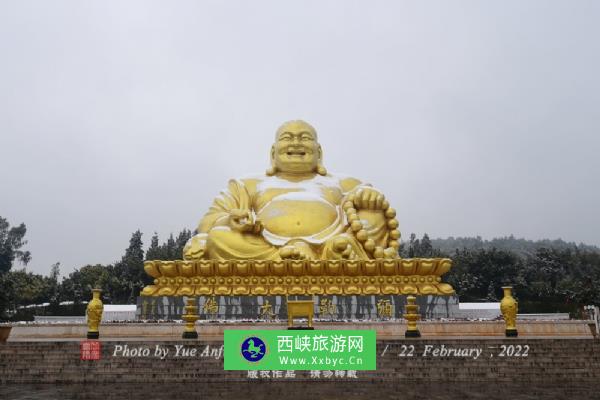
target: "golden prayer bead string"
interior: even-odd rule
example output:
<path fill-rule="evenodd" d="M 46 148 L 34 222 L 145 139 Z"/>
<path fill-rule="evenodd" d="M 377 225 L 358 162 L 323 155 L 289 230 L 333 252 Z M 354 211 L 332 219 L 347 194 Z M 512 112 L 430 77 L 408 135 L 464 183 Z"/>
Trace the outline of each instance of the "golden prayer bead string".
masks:
<path fill-rule="evenodd" d="M 369 237 L 368 233 L 363 223 L 358 216 L 358 208 L 355 201 L 355 197 L 352 193 L 342 207 L 343 208 L 352 231 L 357 240 L 362 244 L 365 250 L 372 254 L 373 258 L 383 258 L 387 255 L 397 254 L 399 247 L 400 231 L 397 229 L 399 224 L 395 218 L 396 212 L 385 199 L 383 202 L 381 211 L 383 211 L 386 221 L 386 225 L 389 230 L 387 247 L 385 249 L 376 245 L 373 239 Z"/>

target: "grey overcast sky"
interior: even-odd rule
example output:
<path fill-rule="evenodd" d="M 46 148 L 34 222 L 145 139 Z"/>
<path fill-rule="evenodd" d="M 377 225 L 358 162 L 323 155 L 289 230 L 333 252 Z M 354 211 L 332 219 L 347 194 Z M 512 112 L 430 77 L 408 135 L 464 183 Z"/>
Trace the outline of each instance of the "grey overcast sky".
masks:
<path fill-rule="evenodd" d="M 530 239 L 556 238 L 599 245 L 600 204 L 600 1 L 345 1 L 220 1 L 44 1 L 0 1 L 0 214 L 12 224 L 25 223 L 32 257 L 28 270 L 47 274 L 52 263 L 60 261 L 63 275 L 88 263 L 112 263 L 121 257 L 133 231 L 141 229 L 146 246 L 155 230 L 163 239 L 185 227 L 192 229 L 229 178 L 265 170 L 275 130 L 285 120 L 304 118 L 318 129 L 328 170 L 359 177 L 381 189 L 398 211 L 403 236 L 427 232 L 433 237 L 482 235 L 485 239 L 512 234 Z"/>

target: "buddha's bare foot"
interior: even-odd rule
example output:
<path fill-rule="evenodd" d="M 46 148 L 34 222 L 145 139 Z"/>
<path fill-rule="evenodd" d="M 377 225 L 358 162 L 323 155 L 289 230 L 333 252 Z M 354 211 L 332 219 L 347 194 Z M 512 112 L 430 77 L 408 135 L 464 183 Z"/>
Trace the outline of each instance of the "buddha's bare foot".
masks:
<path fill-rule="evenodd" d="M 335 238 L 332 246 L 333 250 L 332 255 L 333 259 L 356 259 L 356 254 L 353 249 L 348 238 L 342 237 Z"/>
<path fill-rule="evenodd" d="M 304 252 L 302 248 L 292 245 L 286 245 L 279 250 L 280 257 L 283 259 L 294 259 L 298 260 L 309 259 L 308 255 Z"/>
<path fill-rule="evenodd" d="M 196 235 L 189 239 L 185 246 L 183 250 L 183 255 L 185 260 L 198 260 L 203 258 L 206 252 L 206 237 L 202 235 Z"/>

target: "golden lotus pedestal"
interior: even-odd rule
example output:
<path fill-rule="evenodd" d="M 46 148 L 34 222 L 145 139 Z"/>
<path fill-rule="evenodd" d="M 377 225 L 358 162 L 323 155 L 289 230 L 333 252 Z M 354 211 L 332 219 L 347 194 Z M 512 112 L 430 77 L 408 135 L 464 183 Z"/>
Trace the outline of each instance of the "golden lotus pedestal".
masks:
<path fill-rule="evenodd" d="M 267 295 L 451 295 L 455 293 L 451 285 L 442 282 L 442 275 L 449 271 L 453 262 L 446 258 L 423 258 L 419 259 L 333 260 L 290 260 L 276 261 L 252 260 L 146 261 L 143 268 L 154 280 L 154 284 L 144 287 L 141 296 L 160 296 Z"/>

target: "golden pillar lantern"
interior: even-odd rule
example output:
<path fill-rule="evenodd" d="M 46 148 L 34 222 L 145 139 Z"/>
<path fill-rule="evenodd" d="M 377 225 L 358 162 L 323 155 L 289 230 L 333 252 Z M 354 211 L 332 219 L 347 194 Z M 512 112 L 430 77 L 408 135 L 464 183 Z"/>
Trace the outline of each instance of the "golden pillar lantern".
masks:
<path fill-rule="evenodd" d="M 512 286 L 505 286 L 502 287 L 504 294 L 500 304 L 500 308 L 506 325 L 505 334 L 506 337 L 517 337 L 518 333 L 516 325 L 516 322 L 518 310 L 518 303 L 512 295 Z"/>
<path fill-rule="evenodd" d="M 198 334 L 195 327 L 195 322 L 199 319 L 198 312 L 198 308 L 196 305 L 196 300 L 192 297 L 188 297 L 186 303 L 185 310 L 185 314 L 181 316 L 185 323 L 185 327 L 182 336 L 183 339 L 198 339 Z"/>
<path fill-rule="evenodd" d="M 93 289 L 92 291 L 93 295 L 92 300 L 88 304 L 86 309 L 88 330 L 87 335 L 87 339 L 99 339 L 99 326 L 101 322 L 102 318 L 103 308 L 103 304 L 100 298 L 101 293 L 101 289 Z"/>
<path fill-rule="evenodd" d="M 404 317 L 407 321 L 407 329 L 405 333 L 405 338 L 410 338 L 421 337 L 421 334 L 417 327 L 417 322 L 420 318 L 418 305 L 415 304 L 416 300 L 416 296 L 408 295 L 407 298 L 407 304 L 405 307 L 405 312 Z"/>

